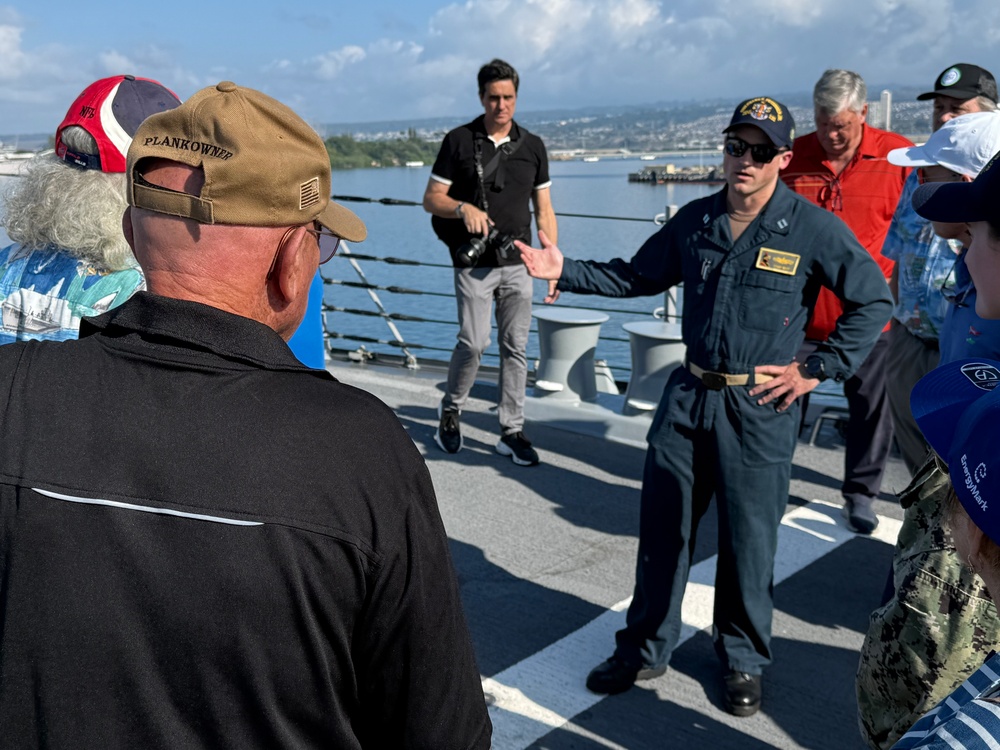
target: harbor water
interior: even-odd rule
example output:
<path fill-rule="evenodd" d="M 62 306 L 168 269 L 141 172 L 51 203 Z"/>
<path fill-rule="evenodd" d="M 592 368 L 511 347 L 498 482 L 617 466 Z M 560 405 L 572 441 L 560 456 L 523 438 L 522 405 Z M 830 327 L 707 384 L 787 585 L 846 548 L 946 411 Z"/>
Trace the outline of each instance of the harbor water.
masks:
<path fill-rule="evenodd" d="M 552 201 L 558 216 L 559 246 L 568 257 L 600 260 L 631 256 L 658 227 L 653 219 L 670 205 L 679 206 L 720 189 L 718 185 L 629 183 L 628 174 L 650 164 L 636 159 L 603 159 L 597 162 L 550 161 Z M 367 262 L 361 264 L 369 282 L 382 286 L 398 286 L 430 293 L 418 295 L 376 291 L 387 311 L 445 322 L 433 323 L 395 322 L 404 341 L 421 345 L 411 351 L 419 359 L 448 359 L 457 331 L 452 272 L 447 248 L 433 235 L 428 214 L 419 206 L 345 203 L 368 224 L 369 238 L 351 249 L 358 253 L 438 264 L 443 267 L 420 267 Z M 595 356 L 607 361 L 617 379 L 627 379 L 630 359 L 628 340 L 622 324 L 652 318 L 653 310 L 664 305 L 664 298 L 613 299 L 564 293 L 557 304 L 601 309 L 609 313 Z M 333 173 L 333 194 L 420 202 L 430 174 L 430 165 L 419 168 L 373 169 Z M 334 339 L 333 346 L 348 349 L 363 345 L 369 351 L 400 354 L 400 347 L 368 342 L 352 343 L 351 334 L 387 339 L 392 336 L 382 319 L 339 313 L 327 315 L 327 328 L 346 338 Z M 341 308 L 375 311 L 375 306 L 364 289 L 332 285 L 326 288 L 326 303 Z M 359 281 L 346 257 L 337 257 L 321 270 L 326 277 Z M 534 324 L 528 347 L 529 362 L 537 357 L 538 347 Z M 535 305 L 541 307 L 547 285 L 536 280 Z M 678 166 L 699 163 L 697 155 L 669 159 Z M 497 364 L 495 340 L 489 347 L 484 363 Z M 587 217 L 619 217 L 626 220 Z"/>
<path fill-rule="evenodd" d="M 333 195 L 412 202 L 419 205 L 388 205 L 362 202 L 344 202 L 368 224 L 369 239 L 348 249 L 366 255 L 437 265 L 419 267 L 381 262 L 358 261 L 368 283 L 382 287 L 402 287 L 422 294 L 378 290 L 374 291 L 388 313 L 440 322 L 395 321 L 396 327 L 417 360 L 446 360 L 455 342 L 457 327 L 449 253 L 430 228 L 430 216 L 419 206 L 430 174 L 429 166 L 334 171 Z M 596 162 L 550 161 L 552 201 L 558 215 L 559 245 L 568 257 L 603 260 L 621 256 L 630 257 L 658 227 L 653 219 L 670 205 L 679 206 L 720 189 L 718 185 L 670 183 L 659 185 L 628 182 L 628 175 L 652 163 L 635 159 L 602 159 Z M 400 356 L 402 347 L 389 343 L 394 337 L 367 289 L 334 283 L 325 285 L 324 300 L 328 306 L 365 313 L 327 312 L 325 323 L 336 349 L 365 351 Z M 628 379 L 630 354 L 623 323 L 652 319 L 653 310 L 664 305 L 664 298 L 613 299 L 564 293 L 557 305 L 599 308 L 609 313 L 595 356 L 607 361 L 617 379 Z M 326 279 L 359 283 L 362 279 L 344 254 L 320 269 Z M 698 165 L 702 158 L 696 155 L 657 160 L 653 164 L 672 162 L 679 166 Z M 538 344 L 534 324 L 528 347 L 529 362 L 538 357 Z M 498 364 L 495 339 L 488 349 L 483 363 Z M 541 306 L 547 285 L 536 280 L 535 304 Z M 16 177 L 0 177 L 0 189 L 6 189 Z M 625 220 L 588 217 L 618 217 Z"/>

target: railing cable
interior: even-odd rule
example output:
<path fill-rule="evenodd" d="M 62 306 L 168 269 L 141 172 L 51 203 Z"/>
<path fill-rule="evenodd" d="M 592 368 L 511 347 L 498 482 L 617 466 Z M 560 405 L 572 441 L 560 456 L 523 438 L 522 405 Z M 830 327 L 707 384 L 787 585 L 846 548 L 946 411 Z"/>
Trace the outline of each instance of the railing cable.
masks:
<path fill-rule="evenodd" d="M 418 367 L 417 359 L 408 349 L 401 335 L 372 286 L 368 281 L 360 265 L 354 258 L 346 242 L 342 241 L 340 245 L 340 256 L 347 258 L 364 285 L 370 297 L 380 312 L 395 341 L 392 345 L 400 347 L 406 357 L 407 367 L 414 369 Z"/>
<path fill-rule="evenodd" d="M 392 339 L 380 339 L 376 337 L 350 334 L 329 329 L 324 315 L 323 329 L 327 339 L 327 347 L 333 352 L 332 340 L 337 339 L 363 343 L 358 352 L 369 357 L 363 344 L 367 343 L 391 347 L 401 351 L 405 356 L 406 366 L 412 369 L 419 367 L 417 357 L 409 350 L 450 353 L 452 349 L 406 341 L 393 321 L 455 325 L 456 322 L 388 312 L 376 292 L 381 291 L 393 294 L 418 295 L 452 298 L 455 294 L 415 289 L 394 285 L 385 286 L 370 283 L 358 261 L 380 262 L 392 265 L 453 269 L 451 264 L 427 262 L 394 257 L 384 257 L 352 252 L 346 242 L 342 242 L 340 256 L 351 264 L 360 280 L 355 282 L 322 277 L 324 284 L 337 285 L 365 290 L 378 310 L 369 311 L 322 304 L 323 313 L 331 312 L 382 318 L 392 335 Z M 555 212 L 557 216 L 564 217 L 663 224 L 669 217 L 667 213 L 652 218 L 629 217 L 560 212 Z M 377 199 L 363 196 L 333 195 L 332 199 L 343 202 L 368 203 L 395 206 L 422 206 L 421 202 L 386 197 Z M 553 306 L 623 314 L 634 317 L 636 310 L 576 305 L 555 305 Z M 620 343 L 629 341 L 618 337 L 599 335 L 598 340 Z"/>
<path fill-rule="evenodd" d="M 384 205 L 415 206 L 423 206 L 421 202 L 390 198 L 382 198 L 378 199 L 360 196 L 334 195 L 332 200 L 344 202 L 353 202 L 376 203 Z M 555 211 L 556 216 L 608 220 L 627 221 L 649 223 L 655 223 L 655 219 L 635 217 L 627 217 L 572 213 Z"/>

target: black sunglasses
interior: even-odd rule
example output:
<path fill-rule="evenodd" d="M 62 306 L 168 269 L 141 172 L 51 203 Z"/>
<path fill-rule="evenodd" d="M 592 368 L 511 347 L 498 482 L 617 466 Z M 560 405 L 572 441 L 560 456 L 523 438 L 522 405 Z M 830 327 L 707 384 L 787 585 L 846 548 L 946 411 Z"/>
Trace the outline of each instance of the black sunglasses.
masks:
<path fill-rule="evenodd" d="M 742 157 L 749 148 L 753 162 L 764 164 L 769 163 L 780 153 L 787 149 L 780 149 L 768 143 L 760 144 L 750 144 L 740 138 L 730 137 L 725 140 L 725 153 L 734 157 Z"/>
<path fill-rule="evenodd" d="M 338 251 L 341 238 L 330 231 L 314 220 L 312 228 L 307 228 L 306 231 L 313 235 L 316 239 L 319 246 L 320 254 L 319 263 L 322 265 L 331 259 Z"/>

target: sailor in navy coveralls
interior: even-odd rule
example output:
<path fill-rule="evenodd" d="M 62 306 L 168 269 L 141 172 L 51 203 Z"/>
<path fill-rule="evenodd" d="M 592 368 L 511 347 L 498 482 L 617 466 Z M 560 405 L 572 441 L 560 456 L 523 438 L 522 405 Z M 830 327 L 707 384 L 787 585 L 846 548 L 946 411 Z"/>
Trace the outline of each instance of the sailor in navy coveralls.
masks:
<path fill-rule="evenodd" d="M 891 313 L 891 298 L 880 269 L 841 220 L 797 197 L 778 180 L 778 173 L 790 160 L 795 127 L 789 110 L 771 98 L 759 97 L 739 104 L 726 131 L 724 166 L 727 185 L 719 193 L 688 203 L 630 259 L 605 262 L 568 260 L 544 238 L 541 251 L 518 243 L 531 275 L 558 281 L 558 290 L 614 296 L 658 295 L 676 284 L 684 284 L 683 334 L 688 360 L 670 376 L 649 432 L 641 502 L 640 535 L 634 596 L 613 656 L 592 671 L 586 685 L 599 694 L 623 692 L 636 680 L 663 674 L 680 634 L 682 602 L 697 525 L 714 494 L 718 503 L 719 530 L 713 639 L 723 664 L 727 709 L 737 715 L 751 715 L 760 707 L 762 669 L 771 662 L 772 588 L 778 524 L 787 505 L 791 464 L 800 421 L 798 398 L 828 376 L 842 382 L 862 363 Z M 821 285 L 833 289 L 845 309 L 825 347 L 802 363 L 794 361 Z"/>

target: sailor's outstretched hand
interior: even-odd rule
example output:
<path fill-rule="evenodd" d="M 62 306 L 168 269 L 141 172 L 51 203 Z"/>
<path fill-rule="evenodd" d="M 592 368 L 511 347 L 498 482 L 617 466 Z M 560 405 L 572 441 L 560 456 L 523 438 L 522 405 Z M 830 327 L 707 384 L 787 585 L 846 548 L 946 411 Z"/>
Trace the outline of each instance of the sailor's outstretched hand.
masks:
<path fill-rule="evenodd" d="M 548 292 L 544 300 L 545 304 L 550 304 L 556 301 L 560 297 L 560 292 L 557 287 L 559 281 L 555 280 L 548 280 Z"/>
<path fill-rule="evenodd" d="M 514 241 L 518 249 L 530 275 L 536 278 L 552 281 L 558 280 L 562 273 L 563 265 L 563 255 L 557 246 L 549 241 L 544 231 L 539 230 L 538 235 L 542 245 L 541 249 L 534 248 L 520 241 Z"/>

